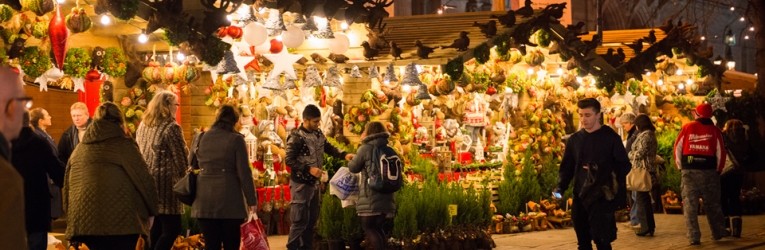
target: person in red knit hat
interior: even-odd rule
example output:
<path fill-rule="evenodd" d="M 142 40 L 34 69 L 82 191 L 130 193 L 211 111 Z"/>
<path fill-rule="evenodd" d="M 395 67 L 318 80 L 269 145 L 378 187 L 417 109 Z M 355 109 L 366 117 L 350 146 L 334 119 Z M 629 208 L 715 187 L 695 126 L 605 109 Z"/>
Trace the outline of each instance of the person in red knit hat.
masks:
<path fill-rule="evenodd" d="M 684 125 L 674 145 L 674 158 L 677 168 L 682 172 L 682 179 L 681 183 L 684 213 L 688 230 L 688 235 L 691 245 L 700 245 L 700 233 L 697 216 L 699 205 L 699 199 L 702 198 L 712 234 L 713 240 L 718 240 L 725 236 L 724 219 L 721 207 L 720 181 L 719 174 L 724 166 L 726 155 L 722 134 L 712 121 L 713 111 L 711 105 L 704 103 L 698 105 L 694 112 L 695 120 Z"/>

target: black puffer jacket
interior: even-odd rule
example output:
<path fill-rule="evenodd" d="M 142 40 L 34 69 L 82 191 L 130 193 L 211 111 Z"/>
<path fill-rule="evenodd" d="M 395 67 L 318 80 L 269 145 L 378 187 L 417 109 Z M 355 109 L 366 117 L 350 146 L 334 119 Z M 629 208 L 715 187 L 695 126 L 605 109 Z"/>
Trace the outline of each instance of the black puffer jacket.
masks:
<path fill-rule="evenodd" d="M 303 184 L 314 184 L 318 179 L 310 174 L 310 167 L 322 168 L 324 163 L 323 152 L 335 157 L 344 158 L 347 154 L 333 146 L 327 141 L 325 136 L 320 130 L 310 131 L 304 128 L 302 123 L 299 128 L 292 131 L 287 139 L 287 143 L 285 160 L 285 164 L 291 168 L 291 172 L 290 179 L 295 182 Z"/>

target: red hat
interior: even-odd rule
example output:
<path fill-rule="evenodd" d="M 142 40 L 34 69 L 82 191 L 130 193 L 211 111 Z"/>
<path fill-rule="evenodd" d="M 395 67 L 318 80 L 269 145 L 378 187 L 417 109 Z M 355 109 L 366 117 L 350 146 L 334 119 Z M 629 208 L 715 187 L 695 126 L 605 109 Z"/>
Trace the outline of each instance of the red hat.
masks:
<path fill-rule="evenodd" d="M 713 114 L 713 109 L 711 105 L 706 103 L 702 103 L 697 106 L 694 112 L 700 118 L 711 118 Z"/>

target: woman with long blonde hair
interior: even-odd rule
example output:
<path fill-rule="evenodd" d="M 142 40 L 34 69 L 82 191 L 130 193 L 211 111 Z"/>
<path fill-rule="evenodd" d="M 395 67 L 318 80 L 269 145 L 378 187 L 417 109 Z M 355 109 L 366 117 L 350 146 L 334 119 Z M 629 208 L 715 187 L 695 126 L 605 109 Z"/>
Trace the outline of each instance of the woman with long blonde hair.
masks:
<path fill-rule="evenodd" d="M 176 122 L 175 115 L 179 104 L 177 96 L 169 91 L 161 91 L 155 95 L 149 104 L 137 131 L 136 139 L 144 159 L 148 166 L 157 187 L 159 203 L 157 221 L 151 229 L 151 242 L 153 250 L 169 250 L 172 246 L 173 242 L 181 229 L 181 215 L 183 207 L 173 192 L 173 185 L 183 177 L 188 166 L 187 159 L 188 151 L 181 126 Z"/>

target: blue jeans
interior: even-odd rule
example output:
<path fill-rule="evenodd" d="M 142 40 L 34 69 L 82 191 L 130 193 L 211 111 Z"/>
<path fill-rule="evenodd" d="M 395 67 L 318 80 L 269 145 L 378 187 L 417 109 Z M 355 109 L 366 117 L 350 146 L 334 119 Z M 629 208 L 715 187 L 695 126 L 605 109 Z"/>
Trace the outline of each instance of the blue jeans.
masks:
<path fill-rule="evenodd" d="M 632 191 L 632 193 L 631 197 L 633 202 L 632 201 L 632 205 L 630 208 L 630 222 L 632 226 L 636 226 L 640 224 L 638 217 L 638 207 L 639 207 L 636 200 L 636 191 Z"/>

